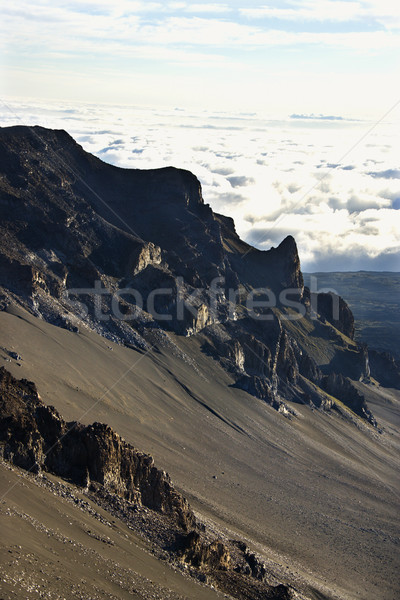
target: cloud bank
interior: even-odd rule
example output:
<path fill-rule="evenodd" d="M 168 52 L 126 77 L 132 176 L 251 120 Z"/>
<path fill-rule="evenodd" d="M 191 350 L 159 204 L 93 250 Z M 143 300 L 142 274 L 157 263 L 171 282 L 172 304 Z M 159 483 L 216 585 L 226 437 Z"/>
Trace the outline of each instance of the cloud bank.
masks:
<path fill-rule="evenodd" d="M 325 119 L 308 120 L 289 119 L 278 121 L 266 120 L 256 114 L 233 114 L 174 110 L 150 110 L 139 107 L 84 104 L 60 105 L 56 103 L 14 102 L 0 112 L 1 125 L 34 124 L 65 129 L 87 150 L 109 163 L 128 168 L 154 168 L 172 165 L 188 169 L 195 173 L 202 183 L 204 200 L 216 211 L 234 217 L 239 235 L 262 250 L 278 245 L 289 233 L 297 240 L 303 271 L 364 270 L 400 270 L 400 170 L 393 123 L 383 122 L 367 135 L 372 123 Z"/>

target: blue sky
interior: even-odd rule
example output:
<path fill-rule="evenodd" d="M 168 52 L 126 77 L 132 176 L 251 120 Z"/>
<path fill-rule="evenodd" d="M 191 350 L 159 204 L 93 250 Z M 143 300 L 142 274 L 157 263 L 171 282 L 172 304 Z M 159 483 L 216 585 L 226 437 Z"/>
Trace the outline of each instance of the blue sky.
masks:
<path fill-rule="evenodd" d="M 272 115 L 310 112 L 379 118 L 400 96 L 400 86 L 397 75 L 400 49 L 400 10 L 397 0 L 295 0 L 279 2 L 248 2 L 238 0 L 225 2 L 159 2 L 128 0 L 19 0 L 2 6 L 0 27 L 3 55 L 3 95 L 67 99 L 72 100 L 229 110 L 257 110 Z"/>

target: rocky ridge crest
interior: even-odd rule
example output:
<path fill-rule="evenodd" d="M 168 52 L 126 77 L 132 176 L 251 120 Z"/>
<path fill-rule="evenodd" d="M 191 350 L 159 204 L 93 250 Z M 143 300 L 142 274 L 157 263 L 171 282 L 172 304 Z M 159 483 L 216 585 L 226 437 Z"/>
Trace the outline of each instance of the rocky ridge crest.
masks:
<path fill-rule="evenodd" d="M 121 169 L 110 165 L 87 153 L 64 131 L 19 126 L 0 129 L 0 308 L 14 302 L 42 319 L 76 332 L 88 328 L 118 343 L 147 350 L 156 340 L 160 345 L 171 330 L 180 335 L 196 336 L 202 341 L 205 352 L 211 353 L 234 378 L 235 385 L 260 398 L 287 416 L 294 415 L 286 401 L 310 403 L 307 380 L 319 387 L 323 377 L 335 373 L 356 381 L 367 377 L 365 351 L 354 342 L 354 319 L 344 299 L 321 293 L 316 300 L 304 284 L 295 240 L 289 235 L 277 248 L 261 251 L 242 241 L 237 234 L 232 219 L 215 213 L 203 200 L 200 182 L 191 172 L 169 167 L 153 170 Z M 247 299 L 251 294 L 265 302 L 256 318 L 249 309 Z M 323 393 L 312 394 L 312 404 L 327 407 Z M 293 302 L 302 318 L 293 317 Z"/>

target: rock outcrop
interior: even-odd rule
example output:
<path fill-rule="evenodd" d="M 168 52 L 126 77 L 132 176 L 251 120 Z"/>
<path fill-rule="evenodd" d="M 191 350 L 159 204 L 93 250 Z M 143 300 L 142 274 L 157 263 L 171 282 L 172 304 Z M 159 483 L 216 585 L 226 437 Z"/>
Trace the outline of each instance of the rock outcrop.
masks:
<path fill-rule="evenodd" d="M 203 540 L 199 532 L 192 530 L 183 541 L 182 546 L 182 560 L 187 563 L 207 571 L 214 570 L 222 570 L 227 571 L 231 566 L 231 558 L 228 549 L 221 541 L 217 540 L 208 543 Z"/>
<path fill-rule="evenodd" d="M 161 252 L 161 248 L 157 246 L 150 242 L 150 243 L 143 244 L 143 246 L 135 252 L 131 259 L 132 263 L 132 275 L 134 276 L 138 274 L 142 271 L 149 265 L 159 265 L 162 260 Z"/>
<path fill-rule="evenodd" d="M 100 485 L 107 491 L 131 502 L 137 503 L 172 517 L 182 529 L 189 530 L 195 525 L 195 518 L 186 501 L 174 488 L 168 475 L 155 467 L 154 462 L 151 456 L 141 453 L 125 441 L 107 425 L 97 423 L 87 426 L 77 423 L 66 423 L 54 408 L 43 404 L 33 383 L 25 380 L 17 381 L 5 368 L 0 368 L 0 439 L 1 451 L 4 458 L 25 469 L 38 471 L 42 469 L 69 480 L 83 487 Z"/>
<path fill-rule="evenodd" d="M 369 357 L 370 373 L 372 377 L 379 381 L 382 385 L 386 387 L 400 389 L 400 361 L 396 361 L 394 357 L 390 353 L 384 352 L 378 352 L 373 350 L 369 350 Z"/>
<path fill-rule="evenodd" d="M 365 419 L 372 425 L 376 427 L 377 424 L 375 419 L 367 406 L 364 396 L 357 390 L 349 379 L 339 374 L 331 373 L 331 374 L 323 378 L 321 387 L 329 394 L 341 401 L 357 415 Z"/>
<path fill-rule="evenodd" d="M 338 330 L 351 339 L 353 339 L 355 331 L 354 324 L 354 317 L 347 303 L 339 296 L 332 292 L 328 293 L 312 293 L 306 288 L 306 294 L 307 300 L 313 312 L 318 314 L 322 319 L 327 321 L 333 325 Z"/>
<path fill-rule="evenodd" d="M 294 597 L 288 585 L 272 586 L 265 582 L 266 566 L 242 541 L 223 541 L 210 534 L 204 525 L 199 525 L 186 500 L 174 488 L 167 474 L 156 468 L 151 456 L 141 453 L 125 441 L 107 425 L 97 423 L 87 426 L 74 422 L 66 423 L 54 408 L 43 404 L 34 383 L 23 379 L 18 381 L 2 367 L 0 371 L 0 457 L 36 474 L 51 473 L 82 487 L 80 491 L 111 514 L 126 522 L 130 528 L 140 532 L 140 527 L 153 544 L 153 550 L 179 566 L 185 565 L 193 576 L 240 600 L 289 600 Z M 138 521 L 133 517 L 139 512 Z"/>

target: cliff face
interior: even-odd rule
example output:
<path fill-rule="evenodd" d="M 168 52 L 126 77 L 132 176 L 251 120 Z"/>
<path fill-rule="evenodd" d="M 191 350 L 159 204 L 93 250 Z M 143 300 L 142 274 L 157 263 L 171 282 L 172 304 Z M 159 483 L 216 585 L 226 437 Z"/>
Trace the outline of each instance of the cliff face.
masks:
<path fill-rule="evenodd" d="M 320 293 L 316 300 L 304 286 L 296 243 L 290 235 L 277 247 L 263 252 L 242 241 L 237 234 L 232 219 L 214 213 L 204 202 L 199 181 L 192 173 L 171 167 L 146 171 L 122 169 L 107 164 L 87 153 L 64 131 L 54 131 L 38 127 L 11 127 L 0 129 L 0 307 L 14 302 L 51 323 L 79 332 L 81 328 L 89 328 L 116 342 L 143 349 L 148 347 L 155 330 L 172 331 L 181 335 L 198 337 L 235 379 L 235 384 L 290 415 L 284 400 L 308 402 L 299 375 L 319 385 L 322 366 L 327 374 L 341 371 L 344 361 L 336 360 L 336 354 L 346 356 L 346 373 L 357 379 L 365 375 L 361 364 L 362 349 L 349 348 L 354 332 L 354 318 L 343 299 Z M 315 342 L 312 355 L 303 331 L 313 331 Z M 248 301 L 251 295 L 261 306 L 254 311 Z M 323 394 L 316 404 L 322 404 Z"/>
<path fill-rule="evenodd" d="M 335 397 L 342 401 L 347 406 L 356 414 L 367 420 L 371 424 L 375 426 L 377 425 L 376 421 L 367 406 L 365 399 L 355 387 L 349 379 L 344 377 L 340 374 L 331 373 L 323 379 L 322 384 L 323 389 L 327 391 L 330 395 Z"/>
<path fill-rule="evenodd" d="M 195 526 L 195 518 L 186 501 L 174 488 L 167 474 L 157 469 L 151 456 L 141 453 L 125 441 L 107 425 L 97 423 L 87 426 L 77 423 L 66 423 L 54 408 L 43 404 L 33 383 L 25 380 L 18 381 L 2 367 L 0 371 L 0 444 L 3 457 L 20 467 L 37 472 L 42 469 L 86 487 L 100 485 L 108 492 L 135 503 L 169 515 L 182 527 L 187 530 Z"/>
<path fill-rule="evenodd" d="M 369 355 L 370 375 L 377 380 L 383 385 L 387 387 L 400 389 L 400 361 L 396 361 L 394 357 L 390 353 L 384 352 L 371 351 Z"/>
<path fill-rule="evenodd" d="M 321 293 L 315 296 L 315 302 L 317 310 L 321 317 L 325 319 L 352 340 L 353 339 L 355 330 L 354 325 L 354 318 L 350 309 L 343 298 L 332 293 Z"/>
<path fill-rule="evenodd" d="M 30 264 L 25 251 L 27 247 L 39 270 L 54 270 L 54 266 L 43 253 L 50 252 L 68 268 L 68 284 L 78 279 L 75 266 L 77 256 L 90 260 L 99 273 L 121 277 L 134 275 L 127 266 L 139 258 L 139 268 L 147 262 L 160 262 L 159 251 L 154 252 L 154 244 L 164 251 L 165 261 L 175 276 L 182 276 L 188 286 L 206 286 L 215 277 L 234 278 L 235 266 L 249 273 L 249 278 L 260 287 L 276 279 L 276 286 L 302 283 L 296 246 L 293 238 L 288 238 L 276 249 L 269 252 L 253 251 L 243 257 L 250 247 L 239 240 L 234 228 L 228 227 L 203 201 L 200 183 L 192 173 L 170 167 L 144 171 L 120 169 L 104 163 L 88 154 L 63 131 L 53 131 L 42 128 L 13 127 L 0 130 L 1 212 L 2 224 L 9 239 L 9 250 L 2 248 L 4 254 L 18 258 L 22 264 Z M 226 253 L 226 244 L 231 244 L 230 253 Z"/>

